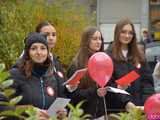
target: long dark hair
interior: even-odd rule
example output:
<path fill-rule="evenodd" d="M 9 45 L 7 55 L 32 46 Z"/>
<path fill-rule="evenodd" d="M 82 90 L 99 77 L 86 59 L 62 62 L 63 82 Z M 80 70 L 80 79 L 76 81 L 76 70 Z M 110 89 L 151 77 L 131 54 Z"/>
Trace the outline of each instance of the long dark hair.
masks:
<path fill-rule="evenodd" d="M 89 57 L 94 53 L 89 49 L 89 45 L 91 38 L 96 31 L 99 31 L 101 33 L 99 29 L 96 27 L 89 27 L 87 28 L 86 28 L 82 34 L 80 45 L 80 47 L 78 53 L 77 53 L 75 58 L 74 59 L 75 64 L 77 68 L 82 68 L 86 67 L 86 65 L 88 61 Z M 101 35 L 102 43 L 101 47 L 99 51 L 104 51 L 104 44 L 102 34 Z"/>
<path fill-rule="evenodd" d="M 144 61 L 143 55 L 142 57 L 138 49 L 137 44 L 137 40 L 135 31 L 133 23 L 128 19 L 123 19 L 119 21 L 116 25 L 114 33 L 114 39 L 112 47 L 112 55 L 115 60 L 120 62 L 121 61 L 125 61 L 125 57 L 124 59 L 121 49 L 121 43 L 119 39 L 120 39 L 120 35 L 124 26 L 129 24 L 130 25 L 131 25 L 133 33 L 133 37 L 132 40 L 128 45 L 128 60 L 134 65 L 138 65 L 136 64 L 142 63 L 143 65 Z"/>
<path fill-rule="evenodd" d="M 92 36 L 93 36 L 96 31 L 99 31 L 101 33 L 100 30 L 96 27 L 90 27 L 86 28 L 82 34 L 81 38 L 80 47 L 78 52 L 74 58 L 70 66 L 71 68 L 71 66 L 75 66 L 77 70 L 78 69 L 79 69 L 87 67 L 87 63 L 90 56 L 94 54 L 93 53 L 89 48 L 90 41 Z M 82 80 L 80 84 L 80 87 L 85 88 L 90 86 L 91 85 L 95 84 L 96 83 L 92 81 L 90 77 L 89 78 L 87 74 L 86 78 L 83 78 L 86 80 Z M 104 43 L 103 39 L 102 34 L 101 35 L 102 44 L 100 50 L 96 52 L 103 51 L 104 51 Z"/>

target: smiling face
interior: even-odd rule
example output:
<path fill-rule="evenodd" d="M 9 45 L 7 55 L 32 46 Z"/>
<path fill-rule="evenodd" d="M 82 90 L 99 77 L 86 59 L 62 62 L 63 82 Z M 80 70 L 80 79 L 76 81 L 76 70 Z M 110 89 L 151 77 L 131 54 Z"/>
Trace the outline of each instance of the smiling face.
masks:
<path fill-rule="evenodd" d="M 90 39 L 89 45 L 89 49 L 94 52 L 96 52 L 100 50 L 101 49 L 102 41 L 101 33 L 98 31 L 96 31 Z"/>
<path fill-rule="evenodd" d="M 49 49 L 54 48 L 55 45 L 57 40 L 56 31 L 56 30 L 52 25 L 49 25 L 42 27 L 40 31 L 42 33 L 46 34 L 47 36 L 47 40 Z"/>
<path fill-rule="evenodd" d="M 124 48 L 128 46 L 128 44 L 132 41 L 134 33 L 133 32 L 132 26 L 129 24 L 126 25 L 125 24 L 120 32 L 120 39 L 119 39 L 123 49 L 124 46 Z"/>
<path fill-rule="evenodd" d="M 36 63 L 44 63 L 46 60 L 48 55 L 48 51 L 46 46 L 44 44 L 40 43 L 33 43 L 30 48 L 29 51 L 29 55 L 32 61 Z"/>

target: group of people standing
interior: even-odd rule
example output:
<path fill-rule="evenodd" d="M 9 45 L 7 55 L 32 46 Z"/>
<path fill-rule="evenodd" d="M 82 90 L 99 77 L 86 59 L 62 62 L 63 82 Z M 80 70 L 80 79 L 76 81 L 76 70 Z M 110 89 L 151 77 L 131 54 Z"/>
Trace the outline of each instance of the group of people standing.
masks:
<path fill-rule="evenodd" d="M 87 27 L 83 32 L 81 38 L 80 47 L 77 53 L 73 59 L 67 71 L 67 78 L 70 78 L 78 69 L 82 69 L 87 67 L 88 60 L 94 53 L 99 52 L 105 52 L 112 58 L 114 69 L 112 76 L 106 86 L 112 86 L 121 89 L 125 90 L 130 93 L 130 95 L 108 92 L 106 88 L 100 88 L 91 78 L 87 72 L 80 82 L 74 85 L 62 85 L 65 80 L 62 69 L 60 64 L 54 55 L 49 50 L 54 47 L 56 42 L 56 30 L 52 24 L 47 22 L 43 22 L 39 24 L 36 28 L 36 32 L 30 34 L 26 37 L 24 41 L 25 45 L 24 51 L 22 55 L 18 60 L 16 64 L 10 71 L 10 77 L 14 80 L 14 84 L 12 86 L 16 91 L 15 96 L 20 95 L 24 96 L 18 105 L 32 105 L 40 109 L 39 111 L 44 113 L 49 107 L 54 101 L 58 97 L 66 97 L 71 99 L 71 103 L 75 105 L 81 101 L 85 101 L 82 107 L 85 113 L 91 114 L 92 118 L 90 119 L 94 119 L 99 117 L 105 115 L 105 113 L 103 97 L 105 98 L 107 110 L 107 113 L 112 113 L 116 112 L 127 111 L 131 108 L 138 106 L 143 106 L 145 101 L 147 97 L 154 93 L 154 91 L 152 92 L 145 93 L 145 89 L 149 88 L 153 88 L 153 81 L 152 74 L 149 69 L 146 62 L 144 57 L 141 54 L 138 48 L 136 35 L 133 23 L 128 19 L 121 19 L 116 25 L 114 33 L 114 39 L 112 43 L 107 50 L 104 50 L 104 43 L 102 34 L 98 27 Z M 119 79 L 130 72 L 130 71 L 134 70 L 141 76 L 132 83 L 125 86 L 121 86 L 116 84 L 116 80 Z M 64 114 L 65 109 L 61 110 Z"/>

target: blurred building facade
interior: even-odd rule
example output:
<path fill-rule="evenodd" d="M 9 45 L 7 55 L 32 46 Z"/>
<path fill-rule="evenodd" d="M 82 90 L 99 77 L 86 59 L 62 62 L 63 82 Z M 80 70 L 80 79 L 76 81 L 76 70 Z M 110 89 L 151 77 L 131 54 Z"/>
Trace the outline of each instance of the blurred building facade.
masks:
<path fill-rule="evenodd" d="M 100 28 L 104 37 L 106 45 L 107 44 L 113 40 L 113 32 L 115 25 L 120 19 L 124 18 L 128 18 L 132 20 L 135 26 L 136 31 L 138 40 L 142 39 L 141 38 L 141 29 L 143 28 L 147 28 L 152 36 L 156 39 L 160 39 L 160 0 L 97 0 L 97 24 Z"/>

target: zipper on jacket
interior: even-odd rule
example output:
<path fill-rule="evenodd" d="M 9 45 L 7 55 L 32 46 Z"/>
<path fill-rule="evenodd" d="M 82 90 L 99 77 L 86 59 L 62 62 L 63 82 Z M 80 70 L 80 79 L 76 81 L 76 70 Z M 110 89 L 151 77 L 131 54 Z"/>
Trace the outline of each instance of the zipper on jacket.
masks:
<path fill-rule="evenodd" d="M 42 95 L 42 109 L 46 108 L 45 107 L 45 100 L 44 87 L 44 82 L 41 76 L 40 78 L 40 82 Z"/>

